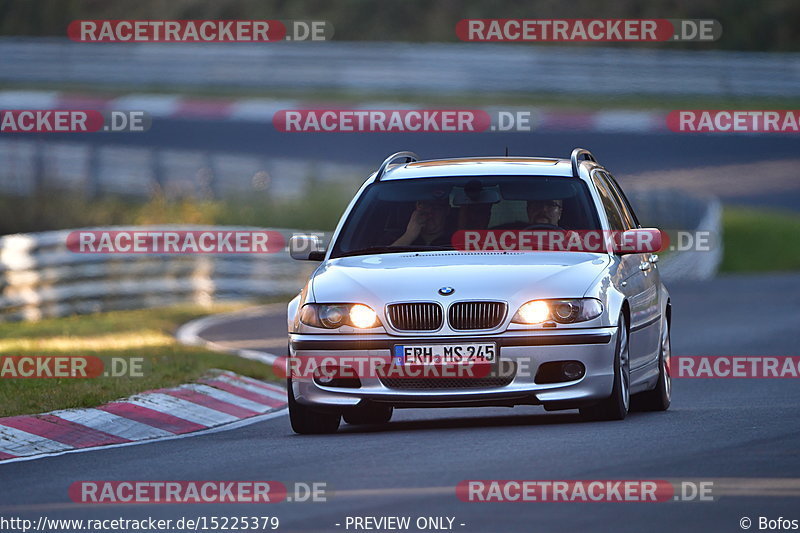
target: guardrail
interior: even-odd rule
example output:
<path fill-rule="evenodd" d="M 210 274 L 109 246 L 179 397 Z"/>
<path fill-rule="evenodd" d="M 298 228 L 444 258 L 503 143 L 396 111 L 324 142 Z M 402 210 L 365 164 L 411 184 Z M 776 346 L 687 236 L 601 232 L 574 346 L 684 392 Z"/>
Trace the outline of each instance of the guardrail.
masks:
<path fill-rule="evenodd" d="M 183 302 L 191 302 L 204 305 L 220 300 L 243 299 L 282 295 L 298 290 L 314 268 L 315 264 L 295 262 L 284 252 L 265 254 L 82 254 L 67 250 L 66 241 L 70 230 L 0 236 L 0 320 L 36 320 L 41 318 L 122 309 L 154 307 Z M 251 230 L 263 228 L 190 226 L 160 227 L 164 230 Z M 102 228 L 85 228 L 112 231 L 143 230 L 147 227 L 106 227 Z M 279 229 L 287 242 L 293 230 Z"/>
<path fill-rule="evenodd" d="M 625 190 L 644 227 L 657 227 L 661 229 L 691 231 L 695 239 L 699 236 L 708 236 L 708 249 L 704 249 L 704 244 L 681 250 L 681 243 L 671 243 L 676 249 L 661 253 L 660 269 L 662 278 L 666 281 L 713 279 L 722 260 L 723 246 L 722 235 L 722 205 L 716 197 L 695 196 L 679 190 L 663 189 L 639 189 L 633 188 Z"/>
<path fill-rule="evenodd" d="M 649 94 L 660 95 L 795 96 L 800 94 L 800 54 L 716 51 L 681 51 L 665 49 L 614 48 L 601 46 L 557 46 L 461 43 L 365 43 L 332 41 L 313 43 L 206 43 L 202 44 L 114 43 L 90 44 L 73 42 L 65 38 L 0 38 L 0 55 L 3 59 L 0 82 L 64 84 L 116 87 L 133 90 L 157 87 L 186 88 L 202 87 L 239 89 L 324 90 L 394 93 L 551 92 L 575 94 Z"/>
<path fill-rule="evenodd" d="M 0 321 L 27 320 L 119 309 L 147 308 L 185 302 L 208 304 L 220 300 L 245 299 L 288 294 L 299 290 L 317 264 L 293 261 L 285 251 L 271 254 L 165 255 L 129 254 L 82 254 L 69 251 L 66 245 L 68 230 L 38 233 L 0 236 Z M 630 194 L 633 205 L 638 208 L 643 225 L 690 230 L 705 230 L 720 235 L 720 205 L 715 199 L 693 197 L 677 191 L 634 191 Z M 659 267 L 665 280 L 713 278 L 721 258 L 721 244 L 709 251 L 679 251 L 666 253 Z M 209 230 L 264 229 L 258 228 L 193 226 L 171 226 L 158 229 L 177 230 Z M 97 229 L 122 231 L 147 228 L 107 227 Z M 293 230 L 279 229 L 287 242 Z"/>
<path fill-rule="evenodd" d="M 0 138 L 0 193 L 26 197 L 36 190 L 68 190 L 81 192 L 89 197 L 116 194 L 134 197 L 149 197 L 157 190 L 169 197 L 209 197 L 244 196 L 261 193 L 277 199 L 296 198 L 305 192 L 308 181 L 358 184 L 371 169 L 363 165 L 289 158 L 272 157 L 197 150 L 169 150 L 151 147 L 106 146 L 77 142 Z"/>

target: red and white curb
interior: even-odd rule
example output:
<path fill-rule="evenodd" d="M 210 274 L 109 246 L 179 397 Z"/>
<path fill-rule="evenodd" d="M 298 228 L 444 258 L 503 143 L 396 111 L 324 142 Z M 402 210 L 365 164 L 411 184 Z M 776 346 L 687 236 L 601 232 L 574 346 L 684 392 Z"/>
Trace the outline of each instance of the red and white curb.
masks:
<path fill-rule="evenodd" d="M 348 104 L 260 98 L 230 99 L 200 98 L 166 94 L 132 94 L 116 97 L 108 97 L 49 91 L 0 91 L 0 110 L 25 109 L 79 109 L 133 111 L 144 111 L 157 118 L 189 118 L 237 121 L 270 122 L 277 111 L 289 109 L 335 109 L 339 108 L 366 109 L 420 109 L 432 107 L 393 102 L 369 102 L 361 104 Z M 629 110 L 569 111 L 544 108 L 519 107 L 485 108 L 488 113 L 499 111 L 532 111 L 535 130 L 562 131 L 633 132 L 651 132 L 666 131 L 666 112 Z"/>
<path fill-rule="evenodd" d="M 151 442 L 232 429 L 284 414 L 287 400 L 284 388 L 231 372 L 217 370 L 209 373 L 196 383 L 149 391 L 94 408 L 62 410 L 41 414 L 0 418 L 0 463 L 26 460 L 78 451 Z"/>

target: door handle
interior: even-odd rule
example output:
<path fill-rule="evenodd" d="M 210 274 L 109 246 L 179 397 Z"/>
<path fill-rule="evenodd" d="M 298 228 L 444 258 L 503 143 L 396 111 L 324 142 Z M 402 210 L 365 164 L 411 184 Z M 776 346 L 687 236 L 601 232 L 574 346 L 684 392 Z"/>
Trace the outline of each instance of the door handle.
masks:
<path fill-rule="evenodd" d="M 642 261 L 639 266 L 639 269 L 642 271 L 649 271 L 651 268 L 651 263 L 647 261 Z"/>

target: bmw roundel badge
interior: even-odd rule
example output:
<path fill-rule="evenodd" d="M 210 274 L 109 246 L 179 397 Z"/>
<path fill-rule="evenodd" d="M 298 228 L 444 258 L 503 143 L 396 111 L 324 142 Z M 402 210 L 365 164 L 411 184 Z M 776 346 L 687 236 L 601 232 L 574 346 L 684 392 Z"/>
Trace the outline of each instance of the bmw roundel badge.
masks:
<path fill-rule="evenodd" d="M 455 289 L 452 287 L 447 286 L 439 289 L 439 294 L 443 296 L 448 296 L 454 293 Z"/>

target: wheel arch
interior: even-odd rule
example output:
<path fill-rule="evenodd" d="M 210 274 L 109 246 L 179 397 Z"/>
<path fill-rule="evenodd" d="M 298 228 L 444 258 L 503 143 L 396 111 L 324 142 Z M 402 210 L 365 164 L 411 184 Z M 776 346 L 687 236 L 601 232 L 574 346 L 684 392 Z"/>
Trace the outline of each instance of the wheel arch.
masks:
<path fill-rule="evenodd" d="M 671 328 L 671 319 L 672 309 L 671 300 L 668 299 L 665 308 L 665 313 L 667 321 L 667 325 Z"/>
<path fill-rule="evenodd" d="M 626 328 L 628 332 L 630 332 L 631 320 L 631 316 L 630 305 L 627 299 L 623 299 L 620 309 L 620 313 L 624 315 L 626 323 Z"/>

